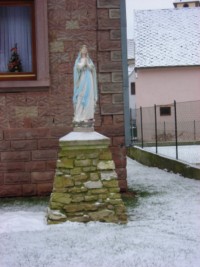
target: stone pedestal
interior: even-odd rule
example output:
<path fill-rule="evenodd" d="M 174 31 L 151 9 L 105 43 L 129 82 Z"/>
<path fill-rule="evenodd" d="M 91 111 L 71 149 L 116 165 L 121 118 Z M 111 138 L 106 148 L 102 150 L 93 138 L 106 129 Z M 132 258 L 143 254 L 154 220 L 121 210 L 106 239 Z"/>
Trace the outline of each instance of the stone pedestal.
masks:
<path fill-rule="evenodd" d="M 123 223 L 127 222 L 126 210 L 120 194 L 120 189 L 118 185 L 117 175 L 115 171 L 115 165 L 112 159 L 112 155 L 109 149 L 110 139 L 96 132 L 72 132 L 61 138 L 59 142 L 60 149 L 59 152 L 52 194 L 51 194 L 47 217 L 47 223 L 52 224 L 67 221 L 81 222 L 98 221 L 104 222 Z"/>

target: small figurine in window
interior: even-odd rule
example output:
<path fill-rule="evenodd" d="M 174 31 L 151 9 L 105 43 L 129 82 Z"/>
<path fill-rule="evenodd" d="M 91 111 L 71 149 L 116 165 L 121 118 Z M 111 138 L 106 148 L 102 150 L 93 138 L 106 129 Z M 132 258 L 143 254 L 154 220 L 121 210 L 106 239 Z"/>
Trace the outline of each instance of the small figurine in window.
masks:
<path fill-rule="evenodd" d="M 8 64 L 8 68 L 9 72 L 22 72 L 22 66 L 21 62 L 17 49 L 17 44 L 16 42 L 15 47 L 14 46 L 11 50 L 11 57 Z"/>

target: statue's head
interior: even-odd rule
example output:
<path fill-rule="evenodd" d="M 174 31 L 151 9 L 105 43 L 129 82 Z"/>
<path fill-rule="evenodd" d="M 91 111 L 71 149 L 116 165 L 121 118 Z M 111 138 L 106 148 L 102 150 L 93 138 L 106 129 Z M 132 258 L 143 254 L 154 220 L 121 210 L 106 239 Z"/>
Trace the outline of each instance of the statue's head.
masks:
<path fill-rule="evenodd" d="M 80 50 L 81 57 L 82 56 L 88 56 L 88 50 L 86 45 L 83 45 Z"/>

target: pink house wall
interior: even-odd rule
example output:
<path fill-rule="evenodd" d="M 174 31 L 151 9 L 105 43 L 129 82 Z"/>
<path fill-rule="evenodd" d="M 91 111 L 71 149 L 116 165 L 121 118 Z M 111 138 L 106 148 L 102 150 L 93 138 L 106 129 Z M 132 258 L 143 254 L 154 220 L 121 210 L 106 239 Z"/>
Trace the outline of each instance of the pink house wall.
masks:
<path fill-rule="evenodd" d="M 156 68 L 150 69 L 137 69 L 136 90 L 137 101 L 136 105 L 138 109 L 142 105 L 142 107 L 149 107 L 155 105 L 166 105 L 171 104 L 175 100 L 179 102 L 191 101 L 200 100 L 200 67 L 179 67 L 175 68 L 164 68 L 160 69 Z"/>
<path fill-rule="evenodd" d="M 155 124 L 154 105 L 157 104 L 157 132 L 159 141 L 165 140 L 170 141 L 175 140 L 174 121 L 174 108 L 173 104 L 175 99 L 177 103 L 178 135 L 179 141 L 184 141 L 193 140 L 194 136 L 194 121 L 196 121 L 196 132 L 199 133 L 200 128 L 199 112 L 200 114 L 200 67 L 187 68 L 182 67 L 176 68 L 137 69 L 136 90 L 137 101 L 136 102 L 137 108 L 143 107 L 142 113 L 143 123 L 143 137 L 145 142 L 150 142 L 155 141 Z M 160 116 L 159 106 L 166 105 L 171 107 L 171 115 L 167 116 Z M 138 138 L 141 139 L 140 126 L 140 113 L 137 111 L 138 134 Z M 196 133 L 196 139 L 196 140 L 200 138 Z M 196 101 L 190 103 L 188 101 Z M 189 103 L 179 103 L 181 102 L 187 102 Z"/>

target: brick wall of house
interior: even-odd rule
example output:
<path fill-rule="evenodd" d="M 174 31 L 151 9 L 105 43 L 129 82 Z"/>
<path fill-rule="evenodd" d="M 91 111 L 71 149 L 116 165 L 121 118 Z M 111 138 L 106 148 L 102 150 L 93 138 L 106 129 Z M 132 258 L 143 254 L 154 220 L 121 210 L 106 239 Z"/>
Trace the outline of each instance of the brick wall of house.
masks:
<path fill-rule="evenodd" d="M 79 49 L 82 44 L 88 45 L 90 55 L 96 66 L 98 77 L 99 98 L 95 118 L 95 130 L 111 138 L 111 148 L 115 162 L 121 189 L 125 191 L 127 187 L 126 176 L 126 148 L 125 150 L 122 80 L 121 46 L 120 33 L 120 0 L 48 0 L 48 22 L 49 44 L 49 56 L 51 85 L 49 89 L 35 92 L 31 90 L 26 92 L 0 93 L 0 197 L 11 196 L 22 196 L 45 195 L 51 193 L 58 148 L 58 139 L 72 130 L 73 108 L 72 104 L 73 88 L 73 66 Z"/>

